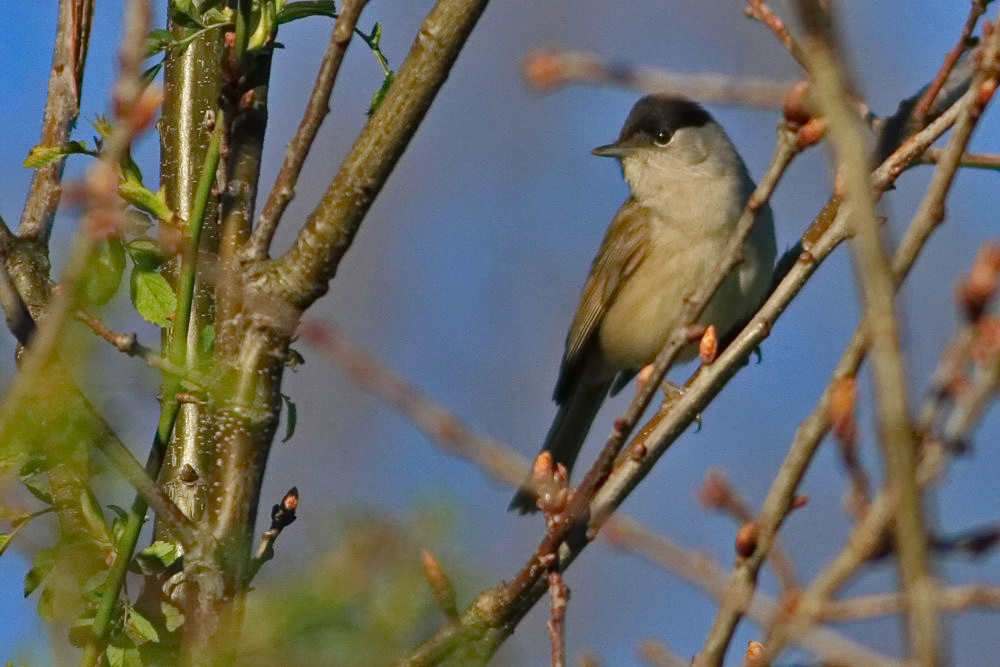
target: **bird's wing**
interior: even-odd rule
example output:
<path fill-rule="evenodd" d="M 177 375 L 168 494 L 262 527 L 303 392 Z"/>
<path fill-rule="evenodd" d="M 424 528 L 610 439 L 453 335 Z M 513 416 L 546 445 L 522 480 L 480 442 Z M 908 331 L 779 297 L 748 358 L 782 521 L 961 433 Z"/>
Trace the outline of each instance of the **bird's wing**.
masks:
<path fill-rule="evenodd" d="M 583 289 L 580 302 L 573 322 L 567 336 L 565 351 L 555 392 L 555 400 L 559 403 L 583 370 L 589 349 L 598 342 L 596 337 L 602 320 L 615 298 L 620 287 L 645 259 L 646 254 L 648 227 L 642 223 L 642 216 L 638 215 L 640 207 L 631 197 L 619 210 L 606 233 Z"/>

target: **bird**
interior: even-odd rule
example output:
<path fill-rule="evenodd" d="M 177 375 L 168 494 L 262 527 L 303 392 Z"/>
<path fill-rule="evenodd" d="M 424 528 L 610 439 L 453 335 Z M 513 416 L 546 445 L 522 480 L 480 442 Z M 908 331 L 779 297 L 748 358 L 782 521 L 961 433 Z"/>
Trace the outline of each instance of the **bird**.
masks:
<path fill-rule="evenodd" d="M 592 155 L 616 158 L 631 192 L 610 223 L 590 270 L 568 333 L 553 397 L 559 408 L 541 450 L 551 454 L 553 469 L 560 463 L 570 473 L 596 414 L 607 396 L 616 394 L 645 366 L 652 363 L 672 332 L 680 325 L 685 300 L 714 272 L 755 185 L 740 154 L 723 129 L 699 103 L 683 97 L 653 93 L 636 101 L 615 142 L 593 149 Z M 742 261 L 730 271 L 698 320 L 700 325 L 713 325 L 721 341 L 749 319 L 765 299 L 770 285 L 776 253 L 774 221 L 767 204 L 758 208 L 756 222 L 744 244 Z M 509 510 L 524 514 L 537 512 L 537 495 L 530 476 L 511 500 Z M 696 345 L 692 344 L 678 357 L 685 361 L 695 357 Z"/>

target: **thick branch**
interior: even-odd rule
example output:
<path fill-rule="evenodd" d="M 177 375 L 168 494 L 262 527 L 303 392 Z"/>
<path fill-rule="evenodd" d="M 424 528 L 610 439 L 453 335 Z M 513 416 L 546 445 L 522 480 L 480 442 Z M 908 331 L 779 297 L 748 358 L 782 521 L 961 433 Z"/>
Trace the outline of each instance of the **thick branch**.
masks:
<path fill-rule="evenodd" d="M 350 246 L 365 215 L 418 128 L 476 22 L 486 6 L 488 0 L 439 0 L 423 22 L 408 56 L 399 71 L 384 101 L 364 129 L 318 206 L 300 232 L 292 248 L 254 279 L 264 289 L 302 310 L 327 291 L 329 281 L 335 274 L 340 261 Z"/>

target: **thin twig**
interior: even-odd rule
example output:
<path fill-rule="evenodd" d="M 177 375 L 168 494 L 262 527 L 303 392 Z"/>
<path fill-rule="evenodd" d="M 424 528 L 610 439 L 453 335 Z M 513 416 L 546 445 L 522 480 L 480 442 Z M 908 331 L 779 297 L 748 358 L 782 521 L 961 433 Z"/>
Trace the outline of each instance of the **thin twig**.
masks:
<path fill-rule="evenodd" d="M 770 109 L 779 109 L 794 82 L 744 77 L 735 77 L 718 74 L 681 74 L 660 69 L 611 62 L 597 54 L 585 52 L 542 49 L 529 53 L 521 69 L 528 84 L 546 92 L 567 84 L 578 83 L 594 85 L 617 85 L 648 93 L 662 93 L 687 97 L 710 103 L 747 106 Z"/>
<path fill-rule="evenodd" d="M 308 320 L 301 327 L 300 340 L 316 347 L 334 363 L 342 368 L 358 384 L 394 407 L 433 441 L 451 453 L 471 461 L 492 478 L 506 485 L 515 487 L 522 482 L 529 468 L 527 461 L 496 440 L 475 433 L 454 415 L 430 399 L 418 389 L 373 357 L 340 335 L 332 326 Z"/>
<path fill-rule="evenodd" d="M 287 148 L 284 160 L 256 225 L 242 252 L 247 259 L 265 259 L 274 233 L 282 215 L 295 194 L 295 186 L 303 165 L 325 116 L 329 113 L 329 100 L 342 62 L 361 11 L 368 0 L 347 0 L 342 3 L 325 52 L 322 63 L 298 128 Z"/>
<path fill-rule="evenodd" d="M 763 505 L 758 521 L 758 552 L 734 570 L 714 624 L 701 653 L 709 664 L 722 659 L 748 598 L 755 586 L 759 569 L 771 543 L 793 502 L 794 495 L 809 463 L 829 427 L 829 403 L 833 387 L 840 379 L 856 375 L 867 351 L 866 329 L 863 322 L 856 330 L 814 411 L 801 425 Z M 906 141 L 876 170 L 872 180 L 875 187 L 883 188 L 939 136 L 952 123 L 956 124 L 953 135 L 931 180 L 928 190 L 895 255 L 893 266 L 897 285 L 903 281 L 941 219 L 944 201 L 956 173 L 957 165 L 987 99 L 980 99 L 975 90 L 984 77 L 978 75 L 966 95 L 926 128 Z"/>
<path fill-rule="evenodd" d="M 630 518 L 618 515 L 609 520 L 603 532 L 604 538 L 612 545 L 633 552 L 718 599 L 722 599 L 728 592 L 727 581 L 729 574 L 710 558 L 703 554 L 683 549 L 666 538 L 651 531 Z M 856 643 L 844 635 L 828 628 L 814 628 L 796 639 L 797 644 L 813 653 L 822 660 L 833 663 L 857 665 L 886 665 L 894 663 L 892 659 Z M 782 604 L 777 600 L 758 591 L 748 606 L 748 614 L 758 625 L 765 627 L 781 614 Z"/>
<path fill-rule="evenodd" d="M 992 0 L 972 0 L 967 18 L 957 42 L 950 52 L 946 55 L 945 59 L 937 74 L 914 108 L 912 113 L 915 123 L 922 124 L 951 73 L 961 57 L 971 47 L 971 39 L 977 23 L 986 10 L 986 5 Z"/>
<path fill-rule="evenodd" d="M 934 584 L 930 574 L 923 501 L 916 479 L 917 456 L 908 400 L 905 365 L 901 354 L 899 324 L 894 303 L 894 281 L 889 260 L 882 243 L 869 176 L 870 151 L 847 100 L 849 87 L 840 55 L 842 51 L 831 28 L 832 16 L 814 0 L 799 2 L 800 15 L 807 31 L 805 51 L 812 82 L 813 99 L 826 118 L 850 217 L 848 223 L 854 232 L 851 244 L 854 265 L 860 288 L 871 352 L 878 433 L 886 468 L 886 485 L 897 498 L 894 530 L 902 587 L 910 602 L 908 627 L 912 658 L 924 665 L 935 665 L 940 659 L 939 631 L 934 604 Z"/>
<path fill-rule="evenodd" d="M 548 586 L 550 601 L 550 616 L 547 626 L 550 638 L 551 656 L 550 663 L 552 667 L 565 667 L 566 661 L 565 615 L 570 593 L 557 564 L 558 560 L 553 557 L 553 563 L 548 572 Z"/>
<path fill-rule="evenodd" d="M 1000 170 L 1000 155 L 983 153 L 967 152 L 962 155 L 960 163 L 961 167 L 976 168 L 990 170 Z M 927 150 L 923 157 L 922 162 L 930 164 L 935 164 L 940 160 L 942 153 L 942 149 L 934 147 Z"/>
<path fill-rule="evenodd" d="M 774 13 L 765 0 L 747 0 L 748 7 L 744 10 L 746 15 L 760 21 L 771 30 L 778 40 L 804 69 L 806 68 L 806 61 L 801 47 L 791 34 L 783 20 Z"/>
<path fill-rule="evenodd" d="M 335 274 L 342 258 L 349 248 L 368 210 L 412 138 L 446 78 L 461 49 L 487 4 L 487 0 L 438 0 L 418 30 L 416 40 L 381 104 L 361 133 L 317 207 L 300 230 L 292 247 L 274 262 L 250 269 L 250 281 L 263 292 L 300 309 L 305 308 L 327 291 L 329 281 Z"/>

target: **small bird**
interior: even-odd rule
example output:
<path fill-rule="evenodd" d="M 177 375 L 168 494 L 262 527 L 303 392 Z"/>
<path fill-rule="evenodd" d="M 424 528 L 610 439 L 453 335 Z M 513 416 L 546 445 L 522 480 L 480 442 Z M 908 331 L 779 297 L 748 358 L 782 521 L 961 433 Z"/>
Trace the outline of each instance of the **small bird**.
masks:
<path fill-rule="evenodd" d="M 596 413 L 607 396 L 618 393 L 640 369 L 653 361 L 673 330 L 680 325 L 684 299 L 696 291 L 717 265 L 754 186 L 744 163 L 728 136 L 701 105 L 687 99 L 665 95 L 647 95 L 635 103 L 616 142 L 593 149 L 593 155 L 617 158 L 631 193 L 613 219 L 594 260 L 568 333 L 554 397 L 559 409 L 541 451 L 550 451 L 554 465 L 561 464 L 570 472 Z M 698 321 L 705 326 L 713 325 L 722 341 L 753 314 L 765 297 L 771 280 L 776 252 L 773 218 L 767 205 L 758 210 L 756 223 L 745 243 L 742 262 L 728 275 Z M 524 514 L 537 511 L 536 496 L 529 479 L 515 495 L 508 509 Z M 680 356 L 690 360 L 697 350 L 694 344 Z"/>

